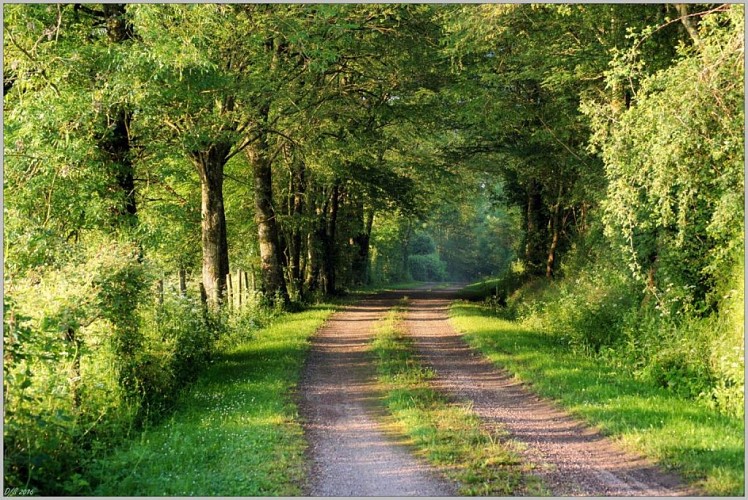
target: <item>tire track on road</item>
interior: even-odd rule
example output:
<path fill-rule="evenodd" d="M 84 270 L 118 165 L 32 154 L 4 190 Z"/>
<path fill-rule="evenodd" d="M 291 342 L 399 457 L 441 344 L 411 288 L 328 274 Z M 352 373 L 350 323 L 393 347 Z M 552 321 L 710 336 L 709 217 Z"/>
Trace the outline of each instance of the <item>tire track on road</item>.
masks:
<path fill-rule="evenodd" d="M 309 446 L 307 453 L 312 465 L 305 494 L 313 496 L 455 496 L 456 488 L 428 465 L 414 457 L 406 446 L 398 444 L 381 429 L 376 415 L 383 410 L 377 407 L 377 401 L 381 396 L 376 389 L 374 367 L 368 352 L 375 325 L 405 293 L 391 292 L 367 298 L 333 315 L 314 337 L 298 390 L 299 408 Z"/>
<path fill-rule="evenodd" d="M 527 446 L 523 454 L 528 461 L 536 466 L 536 472 L 556 496 L 584 495 L 589 496 L 684 496 L 697 494 L 684 485 L 676 475 L 663 471 L 646 459 L 624 451 L 612 441 L 551 403 L 532 394 L 507 372 L 498 368 L 479 353 L 471 349 L 448 322 L 448 309 L 457 289 L 429 291 L 413 290 L 406 293 L 411 299 L 404 323 L 408 334 L 412 337 L 421 363 L 436 370 L 435 387 L 459 401 L 470 402 L 473 410 L 490 429 L 502 428 L 509 431 L 511 438 Z"/>

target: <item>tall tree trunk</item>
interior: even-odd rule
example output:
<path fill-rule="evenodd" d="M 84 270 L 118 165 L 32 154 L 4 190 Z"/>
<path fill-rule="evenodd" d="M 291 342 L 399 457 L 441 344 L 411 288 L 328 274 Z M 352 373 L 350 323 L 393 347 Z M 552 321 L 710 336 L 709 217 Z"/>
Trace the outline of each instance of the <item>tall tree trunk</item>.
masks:
<path fill-rule="evenodd" d="M 273 205 L 272 182 L 272 168 L 268 145 L 267 134 L 263 133 L 253 144 L 246 149 L 246 155 L 252 167 L 254 182 L 255 208 L 255 221 L 257 225 L 260 251 L 260 259 L 261 289 L 271 300 L 276 294 L 284 301 L 288 301 L 288 294 L 282 269 L 278 227 L 276 216 Z M 263 114 L 266 119 L 268 109 L 264 108 Z"/>
<path fill-rule="evenodd" d="M 336 265 L 337 257 L 336 234 L 337 218 L 340 199 L 340 187 L 337 180 L 333 187 L 331 195 L 329 216 L 327 218 L 322 247 L 323 251 L 321 272 L 322 276 L 323 292 L 327 295 L 332 295 L 336 293 Z"/>
<path fill-rule="evenodd" d="M 365 262 L 364 275 L 364 284 L 369 284 L 371 281 L 371 269 L 369 256 L 370 250 L 370 246 L 373 223 L 375 212 L 373 206 L 368 213 L 366 221 L 365 230 L 365 254 L 363 257 Z"/>
<path fill-rule="evenodd" d="M 113 117 L 112 123 L 108 124 L 106 132 L 100 142 L 100 147 L 107 155 L 114 169 L 115 178 L 120 190 L 124 196 L 124 210 L 117 209 L 114 214 L 117 225 L 128 225 L 132 226 L 136 224 L 137 210 L 135 196 L 134 171 L 131 154 L 131 144 L 129 132 L 132 114 L 121 106 L 112 111 Z"/>
<path fill-rule="evenodd" d="M 562 195 L 562 187 L 559 187 L 558 197 L 555 206 L 554 204 L 551 220 L 551 225 L 552 237 L 548 253 L 548 256 L 546 264 L 546 277 L 550 279 L 554 277 L 556 254 L 559 240 L 560 226 L 561 199 Z"/>
<path fill-rule="evenodd" d="M 544 262 L 543 235 L 542 199 L 537 181 L 531 181 L 527 189 L 527 204 L 525 216 L 526 239 L 525 242 L 525 259 L 529 272 L 533 274 L 542 275 L 542 270 Z"/>
<path fill-rule="evenodd" d="M 354 259 L 353 266 L 353 277 L 356 284 L 367 284 L 369 281 L 369 253 L 370 239 L 373 222 L 374 212 L 373 208 L 367 212 L 363 207 L 363 203 L 360 204 L 360 216 L 363 217 L 361 231 L 354 237 L 354 241 L 358 247 L 358 251 Z"/>
<path fill-rule="evenodd" d="M 101 5 L 104 14 L 108 36 L 113 43 L 120 43 L 133 39 L 134 34 L 132 25 L 126 17 L 126 4 L 105 3 Z"/>
<path fill-rule="evenodd" d="M 403 275 L 403 279 L 409 279 L 410 276 L 408 263 L 410 238 L 412 234 L 412 222 L 409 217 L 407 220 L 406 232 L 401 242 L 402 262 L 403 269 L 402 273 Z"/>
<path fill-rule="evenodd" d="M 320 282 L 320 278 L 322 246 L 326 225 L 327 208 L 329 203 L 328 197 L 324 188 L 315 188 L 309 190 L 309 197 L 307 202 L 308 212 L 317 223 L 307 235 L 307 268 L 308 272 L 306 280 L 306 289 L 311 292 L 315 291 L 319 288 Z"/>
<path fill-rule="evenodd" d="M 111 225 L 116 229 L 123 229 L 127 232 L 138 225 L 132 138 L 130 133 L 133 113 L 131 105 L 125 101 L 113 105 L 104 111 L 106 128 L 97 136 L 97 147 L 105 155 L 109 169 L 108 173 L 116 184 L 115 188 L 121 197 L 121 203 L 113 209 Z M 119 312 L 111 315 L 113 345 L 117 360 L 119 375 L 119 383 L 128 397 L 137 397 L 141 376 L 140 363 L 137 355 L 143 340 L 137 318 L 137 294 L 128 294 L 117 299 Z M 126 4 L 102 4 L 102 8 L 97 13 L 105 26 L 111 50 L 122 50 L 121 46 L 134 39 L 133 27 L 126 16 Z M 138 251 L 138 263 L 142 264 L 143 254 L 142 242 L 135 241 Z M 139 280 L 136 288 L 142 289 L 144 282 Z M 80 360 L 76 359 L 76 370 L 80 371 Z M 128 234 L 128 239 L 135 240 L 134 234 Z M 70 335 L 75 336 L 75 332 L 70 330 Z M 76 340 L 80 348 L 80 341 Z"/>
<path fill-rule="evenodd" d="M 202 278 L 209 307 L 216 309 L 222 304 L 226 289 L 226 276 L 229 271 L 229 263 L 223 191 L 224 168 L 231 146 L 227 144 L 214 144 L 206 151 L 193 153 L 193 159 L 200 175 L 202 202 L 201 208 L 202 248 L 203 259 L 202 264 Z"/>
<path fill-rule="evenodd" d="M 631 104 L 631 89 L 627 86 L 627 82 L 620 76 L 612 79 L 609 86 L 610 90 L 610 106 L 614 114 L 618 114 L 629 108 Z M 612 37 L 611 42 L 613 46 L 626 43 L 626 25 L 616 16 L 611 16 L 609 31 Z"/>
<path fill-rule="evenodd" d="M 674 7 L 680 17 L 680 20 L 683 26 L 695 45 L 698 46 L 702 43 L 698 32 L 698 28 L 696 24 L 689 15 L 689 11 L 688 4 L 680 3 L 675 3 Z"/>
<path fill-rule="evenodd" d="M 114 176 L 120 190 L 124 196 L 124 204 L 123 209 L 115 209 L 115 226 L 134 226 L 137 222 L 137 209 L 135 199 L 134 171 L 131 154 L 132 148 L 130 134 L 130 128 L 132 112 L 123 105 L 119 104 L 108 110 L 106 129 L 98 139 L 99 147 L 107 156 L 114 169 Z M 102 10 L 98 14 L 106 26 L 107 35 L 111 44 L 121 44 L 133 39 L 133 27 L 125 15 L 126 4 L 102 4 Z"/>
<path fill-rule="evenodd" d="M 320 241 L 318 231 L 310 231 L 307 236 L 307 266 L 308 273 L 306 277 L 306 282 L 305 287 L 309 292 L 313 292 L 317 290 L 319 286 L 319 272 L 320 268 L 319 263 L 319 253 L 316 247 Z"/>
<path fill-rule="evenodd" d="M 186 284 L 186 271 L 187 270 L 182 267 L 181 266 L 178 272 L 179 284 L 179 288 L 180 296 L 185 297 L 186 297 L 186 291 L 187 293 Z"/>
<path fill-rule="evenodd" d="M 304 206 L 305 176 L 305 165 L 301 161 L 294 170 L 292 180 L 293 191 L 292 202 L 292 217 L 293 223 L 290 246 L 290 270 L 291 280 L 297 294 L 301 295 L 303 291 L 301 268 L 302 238 L 301 221 L 303 216 Z"/>

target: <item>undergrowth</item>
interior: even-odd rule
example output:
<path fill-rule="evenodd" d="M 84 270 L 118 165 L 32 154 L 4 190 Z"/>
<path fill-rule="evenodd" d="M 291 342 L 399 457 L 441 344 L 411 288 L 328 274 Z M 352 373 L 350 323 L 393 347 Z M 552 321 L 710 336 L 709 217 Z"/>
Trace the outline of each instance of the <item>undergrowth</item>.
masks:
<path fill-rule="evenodd" d="M 420 454 L 459 484 L 459 494 L 481 496 L 527 494 L 534 495 L 543 494 L 543 488 L 535 477 L 523 474 L 525 470 L 516 453 L 501 436 L 494 435 L 482 429 L 478 418 L 466 406 L 452 403 L 430 387 L 429 382 L 433 377 L 433 372 L 418 363 L 412 353 L 412 343 L 400 330 L 399 324 L 402 319 L 403 305 L 392 309 L 381 322 L 371 348 L 375 356 L 379 383 L 386 393 L 385 404 L 398 430 L 408 436 Z"/>
<path fill-rule="evenodd" d="M 545 332 L 558 346 L 606 363 L 638 380 L 710 406 L 722 414 L 742 418 L 744 414 L 744 290 L 742 261 L 735 264 L 731 272 L 716 286 L 711 299 L 715 306 L 708 309 L 686 299 L 677 287 L 646 293 L 621 265 L 581 256 L 576 252 L 569 256 L 570 262 L 563 266 L 566 276 L 554 280 L 515 273 L 467 286 L 461 297 L 474 301 L 480 300 L 496 317 L 518 321 L 530 328 Z"/>
<path fill-rule="evenodd" d="M 174 410 L 180 393 L 192 384 L 213 359 L 214 354 L 247 339 L 280 312 L 265 306 L 259 293 L 249 297 L 241 310 L 207 311 L 200 301 L 196 283 L 186 293 L 173 286 L 157 286 L 157 269 L 148 261 L 141 262 L 137 248 L 130 244 L 114 244 L 82 256 L 59 270 L 49 270 L 17 280 L 4 297 L 4 479 L 11 492 L 21 489 L 43 495 L 77 495 L 90 490 L 85 464 L 138 434 L 144 428 L 159 422 Z"/>

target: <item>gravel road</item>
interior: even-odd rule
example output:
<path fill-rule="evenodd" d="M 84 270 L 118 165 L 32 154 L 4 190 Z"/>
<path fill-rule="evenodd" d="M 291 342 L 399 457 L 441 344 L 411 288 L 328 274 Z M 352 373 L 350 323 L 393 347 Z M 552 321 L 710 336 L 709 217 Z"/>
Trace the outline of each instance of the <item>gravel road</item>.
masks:
<path fill-rule="evenodd" d="M 395 292 L 374 296 L 333 315 L 323 328 L 314 337 L 298 392 L 299 407 L 309 445 L 308 456 L 311 462 L 311 471 L 305 494 L 311 496 L 450 496 L 455 494 L 455 487 L 429 466 L 415 458 L 408 449 L 383 432 L 378 424 L 376 399 L 381 396 L 374 388 L 374 366 L 367 353 L 375 324 L 404 294 Z"/>
<path fill-rule="evenodd" d="M 435 386 L 458 400 L 472 402 L 472 409 L 488 427 L 501 426 L 509 431 L 513 439 L 526 445 L 525 458 L 536 466 L 536 472 L 556 496 L 676 496 L 695 495 L 675 475 L 662 471 L 646 460 L 624 451 L 613 442 L 584 424 L 574 419 L 550 402 L 534 396 L 508 373 L 497 368 L 488 360 L 468 347 L 448 322 L 448 308 L 456 289 L 430 291 L 416 290 L 406 293 L 411 299 L 405 321 L 407 330 L 414 340 L 421 362 L 432 367 L 437 373 Z"/>

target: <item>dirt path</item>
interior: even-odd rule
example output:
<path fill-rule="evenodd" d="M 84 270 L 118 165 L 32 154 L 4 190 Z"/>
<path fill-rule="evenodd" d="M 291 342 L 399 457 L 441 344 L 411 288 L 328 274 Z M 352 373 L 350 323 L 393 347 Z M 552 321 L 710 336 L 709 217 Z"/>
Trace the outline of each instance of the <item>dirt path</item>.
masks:
<path fill-rule="evenodd" d="M 453 485 L 440 477 L 434 470 L 414 458 L 406 447 L 398 444 L 381 430 L 376 420 L 377 407 L 374 401 L 380 396 L 373 387 L 374 369 L 367 352 L 375 323 L 402 297 L 403 293 L 390 293 L 372 297 L 333 315 L 315 337 L 300 383 L 298 400 L 306 435 L 310 444 L 308 452 L 312 465 L 310 480 L 304 493 L 310 496 L 447 496 L 456 494 Z"/>
<path fill-rule="evenodd" d="M 525 457 L 537 467 L 537 471 L 556 496 L 586 495 L 591 496 L 657 496 L 694 495 L 673 475 L 662 471 L 643 459 L 623 451 L 611 441 L 568 415 L 550 403 L 532 395 L 507 373 L 495 368 L 491 362 L 470 349 L 448 322 L 448 306 L 454 295 L 454 290 L 412 291 L 407 293 L 411 300 L 405 322 L 409 334 L 413 337 L 422 362 L 433 367 L 437 373 L 436 386 L 459 400 L 472 401 L 474 410 L 488 426 L 503 425 L 511 434 L 514 439 L 527 445 Z"/>

